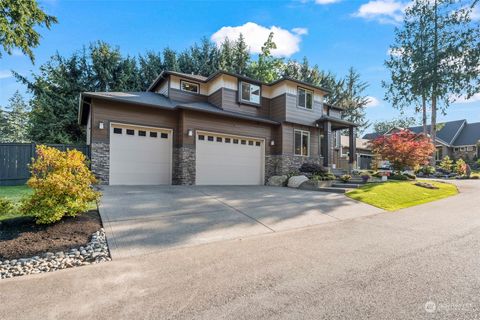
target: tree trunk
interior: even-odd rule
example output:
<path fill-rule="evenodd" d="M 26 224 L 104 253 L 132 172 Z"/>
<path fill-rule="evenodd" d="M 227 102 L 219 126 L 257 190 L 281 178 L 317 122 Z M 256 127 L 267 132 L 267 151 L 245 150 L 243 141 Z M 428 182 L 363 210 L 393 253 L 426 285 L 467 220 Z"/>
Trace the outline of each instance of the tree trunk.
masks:
<path fill-rule="evenodd" d="M 422 118 L 423 132 L 426 137 L 428 133 L 427 130 L 427 117 L 426 102 L 426 98 L 425 94 L 426 93 L 422 94 L 422 114 L 423 112 Z"/>
<path fill-rule="evenodd" d="M 432 107 L 431 122 L 430 135 L 432 142 L 436 148 L 436 146 L 436 126 L 437 106 L 437 98 L 435 94 L 433 94 L 432 97 Z M 435 165 L 436 164 L 435 157 L 436 149 L 432 157 L 431 165 Z"/>
<path fill-rule="evenodd" d="M 437 90 L 439 82 L 438 75 L 438 13 L 437 15 L 438 5 L 437 0 L 434 0 L 434 32 L 433 55 L 433 68 L 432 91 L 432 102 L 431 119 L 431 140 L 435 147 L 435 151 L 432 156 L 431 165 L 435 166 L 436 162 L 435 160 L 436 148 L 436 127 L 437 105 Z"/>

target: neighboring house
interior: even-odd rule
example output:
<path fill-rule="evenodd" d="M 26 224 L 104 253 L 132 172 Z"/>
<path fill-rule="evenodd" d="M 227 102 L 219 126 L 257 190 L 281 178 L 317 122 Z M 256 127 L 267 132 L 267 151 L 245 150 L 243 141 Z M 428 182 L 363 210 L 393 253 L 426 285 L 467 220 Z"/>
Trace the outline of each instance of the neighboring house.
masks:
<path fill-rule="evenodd" d="M 371 164 L 374 156 L 368 143 L 370 140 L 362 138 L 356 138 L 356 152 L 355 159 L 357 169 L 371 169 Z M 350 140 L 348 136 L 341 135 L 340 149 L 337 150 L 339 158 L 345 164 L 348 160 L 350 152 Z"/>
<path fill-rule="evenodd" d="M 333 137 L 348 128 L 353 140 L 355 124 L 341 119 L 342 110 L 324 102 L 324 97 L 329 94 L 329 90 L 289 78 L 284 78 L 269 84 L 227 72 L 217 72 L 209 77 L 165 71 L 152 84 L 146 92 L 85 92 L 80 95 L 79 122 L 87 127 L 87 144 L 91 145 L 91 168 L 102 182 L 113 185 L 132 184 L 262 185 L 271 175 L 284 174 L 297 170 L 305 162 L 313 162 L 333 167 Z M 355 157 L 350 157 L 350 165 L 354 165 Z M 356 154 L 354 144 L 351 149 L 351 154 Z"/>
<path fill-rule="evenodd" d="M 480 122 L 474 123 L 468 123 L 467 120 L 456 120 L 458 121 L 453 121 L 437 124 L 436 151 L 435 157 L 438 162 L 447 155 L 451 158 L 456 159 L 473 160 L 480 156 L 479 148 L 480 140 Z M 380 135 L 377 133 L 371 133 L 364 135 L 363 139 L 373 140 Z M 423 132 L 423 126 L 409 127 L 407 129 L 413 132 L 418 133 Z M 387 133 L 392 133 L 402 128 L 393 128 Z M 426 128 L 430 133 L 430 125 Z"/>

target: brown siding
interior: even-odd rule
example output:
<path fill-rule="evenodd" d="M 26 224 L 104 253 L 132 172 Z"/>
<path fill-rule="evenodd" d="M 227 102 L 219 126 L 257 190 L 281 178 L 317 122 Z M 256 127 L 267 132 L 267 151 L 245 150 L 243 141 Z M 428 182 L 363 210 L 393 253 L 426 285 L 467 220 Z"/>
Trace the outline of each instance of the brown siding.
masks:
<path fill-rule="evenodd" d="M 261 97 L 261 106 L 252 106 L 244 104 L 239 104 L 238 102 L 237 91 L 225 88 L 222 88 L 222 108 L 225 110 L 256 116 L 261 116 L 265 117 L 269 116 L 269 110 L 270 102 L 268 98 Z"/>
<path fill-rule="evenodd" d="M 208 102 L 219 108 L 222 108 L 222 94 L 223 88 L 221 88 L 209 96 L 208 97 Z"/>
<path fill-rule="evenodd" d="M 313 108 L 314 109 L 310 110 L 305 109 L 297 107 L 297 96 L 290 94 L 286 94 L 286 108 L 285 106 L 286 114 L 286 121 L 311 126 L 315 125 L 316 120 L 318 120 L 322 115 L 322 104 L 314 101 Z"/>
<path fill-rule="evenodd" d="M 265 150 L 266 154 L 271 154 L 270 141 L 272 138 L 276 126 L 255 122 L 245 120 L 228 118 L 192 111 L 184 111 L 183 124 L 184 128 L 207 131 L 226 134 L 247 136 L 252 137 L 265 139 Z M 191 137 L 186 136 L 186 132 L 182 132 L 184 144 L 187 145 L 194 145 L 195 141 L 195 136 Z"/>
<path fill-rule="evenodd" d="M 177 112 L 166 110 L 161 110 L 157 108 L 135 105 L 131 104 L 106 101 L 97 99 L 92 99 L 92 142 L 109 142 L 110 122 L 115 122 L 132 124 L 165 128 L 177 130 L 178 116 Z M 98 129 L 100 120 L 104 122 L 105 126 L 103 130 Z"/>
<path fill-rule="evenodd" d="M 282 126 L 282 146 L 283 154 L 292 155 L 294 154 L 294 129 L 308 131 L 310 132 L 310 156 L 319 156 L 319 129 L 314 127 L 305 126 L 296 124 L 288 123 L 284 123 Z"/>
<path fill-rule="evenodd" d="M 175 101 L 182 102 L 188 102 L 186 103 L 193 102 L 206 102 L 208 99 L 208 97 L 204 95 L 197 94 L 185 92 L 177 89 L 170 88 L 169 91 L 169 98 Z"/>
<path fill-rule="evenodd" d="M 281 122 L 286 120 L 286 94 L 282 94 L 282 95 L 276 97 L 270 100 L 270 118 L 275 121 Z"/>

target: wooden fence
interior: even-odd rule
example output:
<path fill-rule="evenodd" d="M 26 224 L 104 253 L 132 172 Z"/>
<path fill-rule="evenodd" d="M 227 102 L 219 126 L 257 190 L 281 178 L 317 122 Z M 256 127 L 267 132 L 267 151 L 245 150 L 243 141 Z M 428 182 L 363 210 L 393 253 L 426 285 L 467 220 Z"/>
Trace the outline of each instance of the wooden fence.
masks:
<path fill-rule="evenodd" d="M 22 185 L 26 183 L 30 176 L 28 166 L 31 162 L 32 158 L 36 157 L 36 144 L 32 143 L 0 143 L 0 186 Z M 60 150 L 64 151 L 68 149 L 76 149 L 80 151 L 90 158 L 90 150 L 89 146 L 85 145 L 50 144 L 49 144 L 46 144 L 47 146 L 54 147 Z"/>

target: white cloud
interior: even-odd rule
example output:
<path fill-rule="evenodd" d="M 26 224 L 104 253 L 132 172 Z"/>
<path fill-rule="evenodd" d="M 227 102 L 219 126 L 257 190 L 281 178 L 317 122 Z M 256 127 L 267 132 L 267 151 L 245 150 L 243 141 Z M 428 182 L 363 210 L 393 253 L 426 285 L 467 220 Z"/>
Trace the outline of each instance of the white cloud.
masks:
<path fill-rule="evenodd" d="M 12 75 L 11 71 L 7 70 L 0 70 L 0 79 L 4 79 L 12 77 Z"/>
<path fill-rule="evenodd" d="M 368 102 L 367 107 L 375 107 L 379 106 L 381 102 L 380 101 L 380 100 L 372 96 L 369 96 L 367 97 L 369 101 Z"/>
<path fill-rule="evenodd" d="M 320 5 L 324 5 L 329 4 L 340 2 L 342 0 L 315 0 L 315 3 Z"/>
<path fill-rule="evenodd" d="M 464 104 L 478 102 L 480 102 L 480 93 L 476 93 L 478 94 L 475 94 L 471 97 L 468 99 L 464 98 L 466 97 L 461 97 L 456 100 L 455 103 Z"/>
<path fill-rule="evenodd" d="M 216 32 L 211 36 L 211 40 L 219 46 L 227 37 L 231 40 L 236 40 L 241 33 L 244 37 L 246 43 L 249 48 L 251 53 L 260 53 L 263 45 L 272 31 L 274 33 L 273 40 L 277 44 L 277 49 L 272 50 L 272 55 L 279 57 L 288 57 L 300 50 L 299 45 L 302 39 L 301 36 L 308 34 L 308 29 L 304 28 L 294 28 L 290 31 L 277 26 L 265 27 L 252 22 L 248 22 L 243 25 L 234 27 L 230 26 L 223 27 Z"/>
<path fill-rule="evenodd" d="M 395 24 L 401 22 L 403 18 L 403 14 L 407 4 L 403 2 L 395 0 L 372 0 L 367 3 L 361 5 L 356 13 L 353 14 L 353 16 L 370 20 L 375 20 L 381 23 L 386 23 Z"/>

